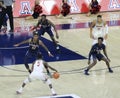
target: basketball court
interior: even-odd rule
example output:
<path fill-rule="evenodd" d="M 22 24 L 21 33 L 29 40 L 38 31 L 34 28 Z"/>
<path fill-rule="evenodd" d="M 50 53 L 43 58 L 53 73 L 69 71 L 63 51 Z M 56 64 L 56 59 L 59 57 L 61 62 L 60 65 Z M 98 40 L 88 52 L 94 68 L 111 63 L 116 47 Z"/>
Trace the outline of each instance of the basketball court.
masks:
<path fill-rule="evenodd" d="M 31 32 L 29 32 L 31 26 L 35 25 L 37 22 L 37 20 L 26 20 L 23 18 L 14 18 L 15 26 L 15 31 L 14 35 L 12 35 L 1 33 L 0 35 L 1 39 L 0 46 L 0 66 L 0 97 L 3 98 L 119 98 L 120 94 L 119 92 L 120 90 L 120 65 L 119 61 L 120 57 L 120 12 L 104 12 L 99 14 L 103 15 L 103 19 L 106 20 L 109 26 L 109 32 L 107 42 L 107 49 L 108 55 L 111 60 L 110 64 L 114 72 L 115 73 L 109 73 L 106 66 L 104 62 L 98 62 L 96 66 L 92 68 L 92 69 L 89 76 L 84 75 L 84 69 L 88 66 L 87 63 L 88 54 L 92 44 L 92 41 L 89 36 L 89 23 L 95 19 L 96 19 L 97 15 L 94 15 L 90 17 L 86 17 L 85 14 L 78 14 L 70 15 L 74 18 L 72 19 L 56 19 L 55 16 L 48 16 L 47 18 L 49 19 L 55 24 L 58 31 L 60 37 L 58 41 L 59 41 L 60 49 L 61 49 L 61 53 L 56 53 L 56 52 L 50 39 L 48 35 L 46 33 L 41 39 L 45 44 L 54 56 L 55 57 L 49 57 L 45 51 L 45 50 L 41 48 L 41 52 L 42 52 L 45 60 L 49 62 L 49 66 L 50 65 L 58 70 L 60 74 L 60 78 L 58 79 L 50 79 L 52 82 L 54 88 L 58 95 L 58 97 L 52 97 L 49 89 L 48 86 L 40 81 L 35 81 L 29 84 L 25 87 L 23 93 L 20 95 L 16 95 L 16 91 L 21 85 L 23 81 L 29 74 L 26 70 L 23 61 L 25 53 L 27 50 L 27 45 L 25 45 L 18 47 L 13 47 L 13 44 L 17 43 L 23 40 L 27 39 L 31 37 Z M 31 60 L 30 62 L 30 66 L 31 64 L 33 60 Z"/>

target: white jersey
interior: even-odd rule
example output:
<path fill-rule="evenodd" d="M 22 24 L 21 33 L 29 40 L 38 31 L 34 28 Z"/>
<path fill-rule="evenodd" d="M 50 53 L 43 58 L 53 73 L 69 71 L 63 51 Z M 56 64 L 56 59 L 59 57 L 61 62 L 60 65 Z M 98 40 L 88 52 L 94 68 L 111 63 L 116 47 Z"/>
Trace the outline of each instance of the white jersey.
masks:
<path fill-rule="evenodd" d="M 104 25 L 104 22 L 98 23 L 97 21 L 95 26 L 94 26 L 92 34 L 93 34 L 94 38 L 98 39 L 96 38 L 100 37 L 104 37 L 106 34 L 107 33 Z"/>
<path fill-rule="evenodd" d="M 43 61 L 41 60 L 36 60 L 34 64 L 33 71 L 34 72 L 43 73 L 44 68 Z"/>

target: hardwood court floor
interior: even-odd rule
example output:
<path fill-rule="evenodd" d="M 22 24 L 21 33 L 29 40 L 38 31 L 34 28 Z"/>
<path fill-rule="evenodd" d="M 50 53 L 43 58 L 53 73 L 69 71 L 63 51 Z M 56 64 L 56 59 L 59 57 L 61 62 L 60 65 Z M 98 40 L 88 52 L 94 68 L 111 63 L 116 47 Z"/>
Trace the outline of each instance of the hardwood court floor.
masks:
<path fill-rule="evenodd" d="M 110 74 L 106 68 L 105 63 L 101 62 L 98 62 L 96 66 L 94 67 L 90 73 L 90 76 L 86 76 L 83 74 L 83 70 L 87 65 L 87 60 L 73 60 L 71 61 L 53 62 L 48 63 L 53 67 L 57 69 L 61 74 L 61 76 L 58 80 L 52 79 L 51 79 L 53 86 L 57 93 L 61 95 L 64 94 L 75 94 L 81 97 L 82 98 L 120 98 L 120 92 L 119 94 L 120 88 L 120 62 L 119 64 L 120 56 L 120 25 L 116 26 L 113 26 L 109 27 L 109 35 L 107 41 L 107 47 L 108 55 L 111 60 L 111 66 L 113 69 L 114 73 Z M 6 67 L 8 68 L 0 67 L 0 98 L 31 98 L 50 95 L 51 93 L 47 85 L 43 84 L 42 81 L 35 81 L 27 85 L 24 90 L 23 94 L 19 95 L 16 95 L 16 91 L 21 85 L 24 79 L 27 77 L 28 73 L 25 68 L 23 64 L 19 65 L 15 65 L 9 66 Z M 74 29 L 60 30 L 58 31 L 60 36 L 59 43 L 64 46 L 74 51 L 87 57 L 89 51 L 91 47 L 92 41 L 89 37 L 89 28 L 82 28 L 78 29 Z M 66 19 L 57 19 L 57 20 L 52 16 L 47 17 L 52 20 L 55 24 L 76 23 L 92 21 L 94 19 L 96 19 L 96 16 L 86 17 L 85 14 L 78 14 L 74 15 L 70 15 L 73 16 L 74 20 Z M 120 20 L 120 13 L 118 12 L 104 12 L 106 13 L 101 13 L 106 21 L 111 21 L 116 22 L 113 20 Z M 35 24 L 36 19 L 33 21 L 28 21 L 24 23 L 28 24 Z M 15 19 L 16 26 L 18 21 L 21 21 L 25 19 L 17 18 L 18 19 Z M 49 39 L 48 35 L 44 35 L 48 38 Z"/>

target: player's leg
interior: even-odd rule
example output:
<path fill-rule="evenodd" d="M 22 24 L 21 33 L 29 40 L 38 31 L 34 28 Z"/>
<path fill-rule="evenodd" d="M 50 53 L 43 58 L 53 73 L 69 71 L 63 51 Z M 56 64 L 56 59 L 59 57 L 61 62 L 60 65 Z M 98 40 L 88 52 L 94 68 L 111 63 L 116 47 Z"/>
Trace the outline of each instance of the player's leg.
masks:
<path fill-rule="evenodd" d="M 56 92 L 54 90 L 51 82 L 48 78 L 44 73 L 39 73 L 40 77 L 39 75 L 38 79 L 41 80 L 48 85 L 52 93 L 52 95 L 56 95 Z"/>
<path fill-rule="evenodd" d="M 44 35 L 45 31 L 43 27 L 42 27 L 38 30 L 39 36 Z"/>
<path fill-rule="evenodd" d="M 50 28 L 46 30 L 54 44 L 56 48 L 56 50 L 60 50 L 59 46 L 56 40 L 55 39 L 55 38 L 51 29 L 52 28 Z"/>
<path fill-rule="evenodd" d="M 28 50 L 25 56 L 24 61 L 25 66 L 29 73 L 31 73 L 31 71 L 28 64 L 28 60 L 30 57 L 30 52 Z"/>
<path fill-rule="evenodd" d="M 56 94 L 53 88 L 51 81 L 47 78 L 46 77 L 45 82 L 49 87 L 52 93 L 52 95 L 56 95 Z"/>
<path fill-rule="evenodd" d="M 92 64 L 91 62 L 85 71 L 84 70 L 85 75 L 89 75 L 88 71 L 94 66 L 96 65 L 97 61 L 96 57 L 94 56 L 92 56 L 93 62 L 92 60 Z"/>
<path fill-rule="evenodd" d="M 98 60 L 93 60 L 93 62 L 89 65 L 85 71 L 85 75 L 89 75 L 88 71 L 94 66 L 96 65 L 97 61 Z"/>
<path fill-rule="evenodd" d="M 16 92 L 17 94 L 21 94 L 23 91 L 24 86 L 25 87 L 27 83 L 31 82 L 31 80 L 30 76 L 24 80 L 22 85 Z"/>
<path fill-rule="evenodd" d="M 113 73 L 113 70 L 111 69 L 109 61 L 104 57 L 100 60 L 103 60 L 105 62 L 110 73 Z"/>

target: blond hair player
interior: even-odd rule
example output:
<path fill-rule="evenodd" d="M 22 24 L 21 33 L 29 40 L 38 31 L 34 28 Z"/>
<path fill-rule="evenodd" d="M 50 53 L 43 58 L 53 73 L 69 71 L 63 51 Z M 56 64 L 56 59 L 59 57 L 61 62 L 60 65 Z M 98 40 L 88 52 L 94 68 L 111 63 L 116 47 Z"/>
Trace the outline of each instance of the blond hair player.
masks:
<path fill-rule="evenodd" d="M 49 80 L 47 76 L 43 73 L 44 67 L 46 69 L 48 74 L 50 73 L 48 69 L 49 68 L 52 70 L 57 72 L 57 70 L 48 65 L 47 62 L 46 62 L 42 60 L 42 55 L 40 53 L 37 55 L 37 59 L 33 64 L 32 69 L 32 73 L 28 76 L 29 77 L 25 79 L 22 85 L 19 90 L 16 91 L 17 94 L 21 94 L 23 91 L 23 89 L 27 83 L 32 82 L 34 80 L 41 80 L 48 85 L 51 91 L 53 96 L 57 95 L 56 94 L 56 93 L 53 88 L 52 85 L 51 81 Z"/>
<path fill-rule="evenodd" d="M 95 20 L 91 23 L 90 28 L 90 38 L 94 39 L 93 40 L 93 45 L 97 43 L 98 42 L 98 38 L 101 37 L 103 38 L 103 44 L 106 45 L 106 41 L 108 34 L 108 26 L 106 22 L 102 19 L 102 15 L 98 15 L 97 18 L 97 20 Z"/>

